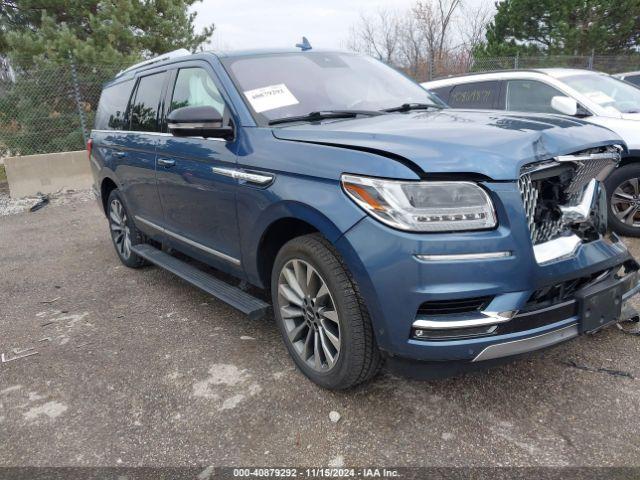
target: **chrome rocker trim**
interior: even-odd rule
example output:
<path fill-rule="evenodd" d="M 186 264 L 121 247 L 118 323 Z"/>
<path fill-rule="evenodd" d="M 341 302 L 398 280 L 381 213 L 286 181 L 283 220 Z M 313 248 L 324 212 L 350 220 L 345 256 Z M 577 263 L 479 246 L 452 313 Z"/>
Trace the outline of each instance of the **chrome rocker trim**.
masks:
<path fill-rule="evenodd" d="M 146 225 L 189 245 L 238 266 L 241 265 L 241 261 L 238 259 L 206 246 L 192 240 L 169 230 L 139 216 L 134 216 L 135 219 Z"/>

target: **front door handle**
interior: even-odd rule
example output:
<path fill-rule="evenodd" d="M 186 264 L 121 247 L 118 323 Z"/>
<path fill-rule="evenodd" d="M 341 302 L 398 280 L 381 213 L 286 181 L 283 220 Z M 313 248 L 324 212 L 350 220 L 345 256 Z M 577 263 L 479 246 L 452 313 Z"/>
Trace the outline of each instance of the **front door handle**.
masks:
<path fill-rule="evenodd" d="M 174 166 L 176 162 L 174 161 L 176 160 L 168 159 L 162 159 L 162 158 L 157 160 L 157 164 L 166 168 Z"/>

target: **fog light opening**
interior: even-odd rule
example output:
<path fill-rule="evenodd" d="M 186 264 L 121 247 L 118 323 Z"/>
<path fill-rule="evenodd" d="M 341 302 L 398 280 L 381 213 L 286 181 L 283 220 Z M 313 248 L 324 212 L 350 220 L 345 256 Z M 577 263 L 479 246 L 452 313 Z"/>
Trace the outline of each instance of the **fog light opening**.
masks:
<path fill-rule="evenodd" d="M 494 334 L 499 326 L 496 325 L 491 325 L 487 326 L 473 327 L 466 328 L 444 329 L 435 329 L 413 328 L 411 334 L 411 338 L 415 340 L 447 340 L 486 336 Z"/>

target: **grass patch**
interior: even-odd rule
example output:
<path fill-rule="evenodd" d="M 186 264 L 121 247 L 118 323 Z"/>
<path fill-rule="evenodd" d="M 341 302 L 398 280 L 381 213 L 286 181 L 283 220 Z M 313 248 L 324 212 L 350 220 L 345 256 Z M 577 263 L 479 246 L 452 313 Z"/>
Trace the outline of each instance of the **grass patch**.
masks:
<path fill-rule="evenodd" d="M 0 182 L 6 182 L 7 178 L 6 177 L 6 173 L 4 165 L 0 165 Z"/>

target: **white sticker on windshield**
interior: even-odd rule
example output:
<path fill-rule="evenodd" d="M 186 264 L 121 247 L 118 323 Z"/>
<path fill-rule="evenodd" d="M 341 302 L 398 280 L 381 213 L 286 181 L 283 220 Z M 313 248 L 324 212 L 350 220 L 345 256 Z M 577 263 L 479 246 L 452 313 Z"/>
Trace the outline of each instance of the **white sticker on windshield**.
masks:
<path fill-rule="evenodd" d="M 243 92 L 255 111 L 259 113 L 287 106 L 298 104 L 299 102 L 290 91 L 285 84 L 278 84 Z"/>

